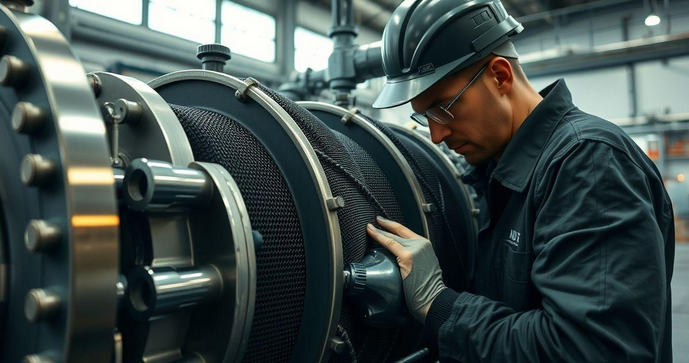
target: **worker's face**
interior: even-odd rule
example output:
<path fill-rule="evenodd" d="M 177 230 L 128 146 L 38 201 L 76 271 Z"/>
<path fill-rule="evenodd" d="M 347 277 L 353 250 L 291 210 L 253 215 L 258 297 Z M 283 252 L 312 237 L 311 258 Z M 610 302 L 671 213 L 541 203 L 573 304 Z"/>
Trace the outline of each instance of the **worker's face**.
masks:
<path fill-rule="evenodd" d="M 499 159 L 510 140 L 513 134 L 512 115 L 511 107 L 504 88 L 504 69 L 494 69 L 510 65 L 504 58 L 493 58 L 484 72 L 461 96 L 449 110 L 454 116 L 453 120 L 443 126 L 429 119 L 428 122 L 432 140 L 435 144 L 445 141 L 448 146 L 456 152 L 463 155 L 468 163 L 475 165 L 481 164 L 493 159 Z M 429 108 L 439 104 L 444 106 L 465 87 L 480 68 L 472 67 L 439 82 L 410 102 L 415 112 L 424 112 Z M 502 64 L 494 65 L 497 59 L 502 59 Z"/>

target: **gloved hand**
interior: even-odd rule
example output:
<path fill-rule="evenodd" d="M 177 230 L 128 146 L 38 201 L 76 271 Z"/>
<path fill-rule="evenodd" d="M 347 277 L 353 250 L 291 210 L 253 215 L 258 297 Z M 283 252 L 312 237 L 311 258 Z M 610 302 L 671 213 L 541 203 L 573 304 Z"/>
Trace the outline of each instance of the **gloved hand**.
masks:
<path fill-rule="evenodd" d="M 393 233 L 387 232 L 376 228 L 371 224 L 367 224 L 367 231 L 370 236 L 396 256 L 402 277 L 407 305 L 413 317 L 423 323 L 431 304 L 437 295 L 446 288 L 442 280 L 442 273 L 431 242 L 415 233 L 399 223 L 378 217 L 377 220 L 380 225 Z"/>

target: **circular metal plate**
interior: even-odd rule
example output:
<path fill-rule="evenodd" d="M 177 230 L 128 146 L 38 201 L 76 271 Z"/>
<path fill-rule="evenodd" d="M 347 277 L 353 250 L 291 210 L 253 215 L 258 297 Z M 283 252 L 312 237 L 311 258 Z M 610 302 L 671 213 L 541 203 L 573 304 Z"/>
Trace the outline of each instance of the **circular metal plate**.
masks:
<path fill-rule="evenodd" d="M 119 99 L 123 98 L 129 101 L 138 103 L 143 106 L 143 115 L 140 121 L 134 124 L 122 124 L 118 127 L 120 152 L 126 161 L 144 157 L 154 160 L 167 161 L 179 166 L 186 166 L 194 160 L 192 151 L 185 133 L 177 118 L 166 101 L 145 83 L 130 77 L 104 72 L 95 72 L 90 74 L 97 77 L 100 81 L 100 91 L 97 99 L 98 105 L 102 108 L 105 103 L 109 102 L 114 103 Z M 108 131 L 112 132 L 112 125 L 108 125 Z"/>
<path fill-rule="evenodd" d="M 121 168 L 125 168 L 133 160 L 140 158 L 169 162 L 176 166 L 186 167 L 195 160 L 184 130 L 166 101 L 145 83 L 130 77 L 103 72 L 90 73 L 91 81 L 98 80 L 97 102 L 103 112 L 107 103 L 115 104 L 120 98 L 141 105 L 142 114 L 138 122 L 119 124 L 117 128 L 118 156 L 122 162 Z M 189 217 L 181 212 L 173 216 L 162 213 L 135 213 L 125 208 L 120 212 L 123 220 L 121 255 L 123 259 L 120 270 L 125 277 L 132 268 L 141 265 L 156 267 L 168 266 L 185 267 L 194 265 L 194 247 L 195 243 Z M 143 360 L 165 357 L 172 359 L 182 359 L 181 352 L 190 322 L 188 308 L 165 316 L 142 322 L 120 317 L 119 324 L 129 328 L 121 327 L 124 360 Z M 110 142 L 110 153 L 112 157 L 114 126 L 110 121 L 107 125 Z"/>
<path fill-rule="evenodd" d="M 330 353 L 330 341 L 334 336 L 339 318 L 343 284 L 342 248 L 340 230 L 336 211 L 328 209 L 327 201 L 333 197 L 323 169 L 312 147 L 293 119 L 272 99 L 257 87 L 250 87 L 245 91 L 246 103 L 240 102 L 235 96 L 235 91 L 247 87 L 242 81 L 228 75 L 210 71 L 189 70 L 171 73 L 148 83 L 169 103 L 209 110 L 222 114 L 238 122 L 252 133 L 262 144 L 282 171 L 296 205 L 300 220 L 305 244 L 307 269 L 307 280 L 304 312 L 291 361 L 299 362 L 326 361 Z"/>
<path fill-rule="evenodd" d="M 195 252 L 194 259 L 195 265 L 213 264 L 221 273 L 223 280 L 223 293 L 218 303 L 192 311 L 185 350 L 193 351 L 211 361 L 238 362 L 242 360 L 248 341 L 253 319 L 256 291 L 256 260 L 251 226 L 247 209 L 236 182 L 222 166 L 216 164 L 197 162 L 189 166 L 204 170 L 213 181 L 215 187 L 212 200 L 208 208 L 192 214 L 191 221 Z"/>
<path fill-rule="evenodd" d="M 118 247 L 117 232 L 119 224 L 115 199 L 114 177 L 109 162 L 105 129 L 81 64 L 76 59 L 68 43 L 52 23 L 36 15 L 12 11 L 0 5 L 0 24 L 7 32 L 3 53 L 15 57 L 29 66 L 25 81 L 0 89 L 2 104 L 2 145 L 0 194 L 5 210 L 13 210 L 6 218 L 10 263 L 8 320 L 2 327 L 1 361 L 20 361 L 26 354 L 46 354 L 56 361 L 82 362 L 107 361 L 111 359 L 116 303 L 116 289 L 118 262 Z M 30 255 L 24 246 L 23 232 L 30 219 L 43 219 L 59 227 L 62 236 L 55 249 L 49 253 Z M 25 320 L 23 312 L 24 297 L 31 288 L 49 289 L 59 296 L 60 306 L 53 317 L 31 324 Z M 28 153 L 38 154 L 54 166 L 54 174 L 48 175 L 46 185 L 40 188 L 24 188 L 18 179 L 19 161 Z M 45 116 L 40 128 L 30 136 L 18 135 L 11 128 L 9 116 L 18 101 L 28 102 L 42 109 Z"/>

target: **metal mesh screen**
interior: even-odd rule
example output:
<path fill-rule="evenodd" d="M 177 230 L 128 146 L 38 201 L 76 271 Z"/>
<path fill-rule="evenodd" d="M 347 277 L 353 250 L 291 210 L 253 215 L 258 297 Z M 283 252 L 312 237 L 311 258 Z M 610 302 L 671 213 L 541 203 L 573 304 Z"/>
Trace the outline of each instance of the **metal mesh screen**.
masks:
<path fill-rule="evenodd" d="M 225 116 L 209 111 L 171 105 L 184 127 L 197 160 L 216 163 L 226 168 L 236 180 L 245 199 L 253 227 L 263 234 L 265 241 L 262 249 L 257 252 L 258 277 L 255 316 L 244 361 L 288 361 L 298 334 L 305 291 L 306 270 L 304 254 L 304 245 L 295 208 L 287 186 L 277 167 L 257 140 L 243 127 Z M 360 146 L 346 136 L 330 130 L 309 112 L 269 89 L 263 89 L 290 114 L 309 140 L 324 169 L 333 195 L 343 197 L 346 204 L 338 213 L 342 238 L 344 264 L 361 261 L 368 247 L 379 246 L 366 235 L 365 223 L 374 223 L 376 214 L 404 223 L 402 212 L 389 182 L 375 162 Z M 391 354 L 401 334 L 399 329 L 372 328 L 363 324 L 356 310 L 344 300 L 340 320 L 341 331 L 348 336 L 351 346 L 341 354 L 332 356 L 333 361 L 381 362 L 391 359 Z M 411 347 L 404 347 L 403 351 L 409 351 Z"/>
<path fill-rule="evenodd" d="M 325 170 L 333 195 L 344 197 L 346 204 L 345 208 L 338 210 L 344 254 L 344 263 L 357 262 L 362 259 L 368 247 L 380 247 L 370 239 L 365 232 L 365 223 L 375 223 L 375 216 L 380 215 L 404 224 L 403 216 L 397 200 L 388 180 L 372 158 L 357 144 L 347 137 L 330 129 L 312 114 L 289 99 L 267 88 L 262 89 L 284 109 L 295 121 L 309 140 Z M 402 334 L 400 328 L 373 328 L 363 324 L 356 310 L 345 301 L 341 313 L 340 328 L 348 337 L 352 345 L 341 354 L 332 356 L 331 361 L 383 362 L 391 360 L 393 351 Z M 408 353 L 413 347 L 407 346 L 399 349 Z"/>
<path fill-rule="evenodd" d="M 367 117 L 371 122 L 389 138 L 401 152 L 410 165 L 420 184 L 427 202 L 433 203 L 436 207 L 435 211 L 431 213 L 433 236 L 433 243 L 443 274 L 443 279 L 446 285 L 458 291 L 466 290 L 469 285 L 471 271 L 465 268 L 469 264 L 465 259 L 469 256 L 468 243 L 473 240 L 472 230 L 466 228 L 471 222 L 471 217 L 463 207 L 466 203 L 462 196 L 456 195 L 452 190 L 448 181 L 433 162 L 430 156 L 415 143 L 403 136 L 399 136 L 391 129 L 381 122 Z"/>
<path fill-rule="evenodd" d="M 306 269 L 304 244 L 297 212 L 285 181 L 268 153 L 249 131 L 236 122 L 218 113 L 187 107 L 171 105 L 185 130 L 197 161 L 216 163 L 225 167 L 238 184 L 247 207 L 253 229 L 259 231 L 264 236 L 264 245 L 256 252 L 257 266 L 257 288 L 254 318 L 244 362 L 283 362 L 289 360 L 299 331 L 302 315 L 306 283 Z"/>

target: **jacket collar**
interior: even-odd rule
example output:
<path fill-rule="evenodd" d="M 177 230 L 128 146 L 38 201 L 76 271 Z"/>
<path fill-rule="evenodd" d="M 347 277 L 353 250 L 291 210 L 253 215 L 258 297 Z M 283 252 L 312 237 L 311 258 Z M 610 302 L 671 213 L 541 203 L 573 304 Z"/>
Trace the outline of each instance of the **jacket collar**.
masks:
<path fill-rule="evenodd" d="M 464 182 L 472 186 L 481 188 L 492 177 L 505 187 L 517 192 L 522 192 L 529 183 L 538 160 L 555 127 L 566 113 L 575 107 L 572 102 L 571 94 L 562 78 L 555 82 L 539 92 L 543 99 L 525 120 L 515 134 L 505 150 L 497 165 L 492 161 L 483 165 L 471 168 L 463 178 Z"/>

